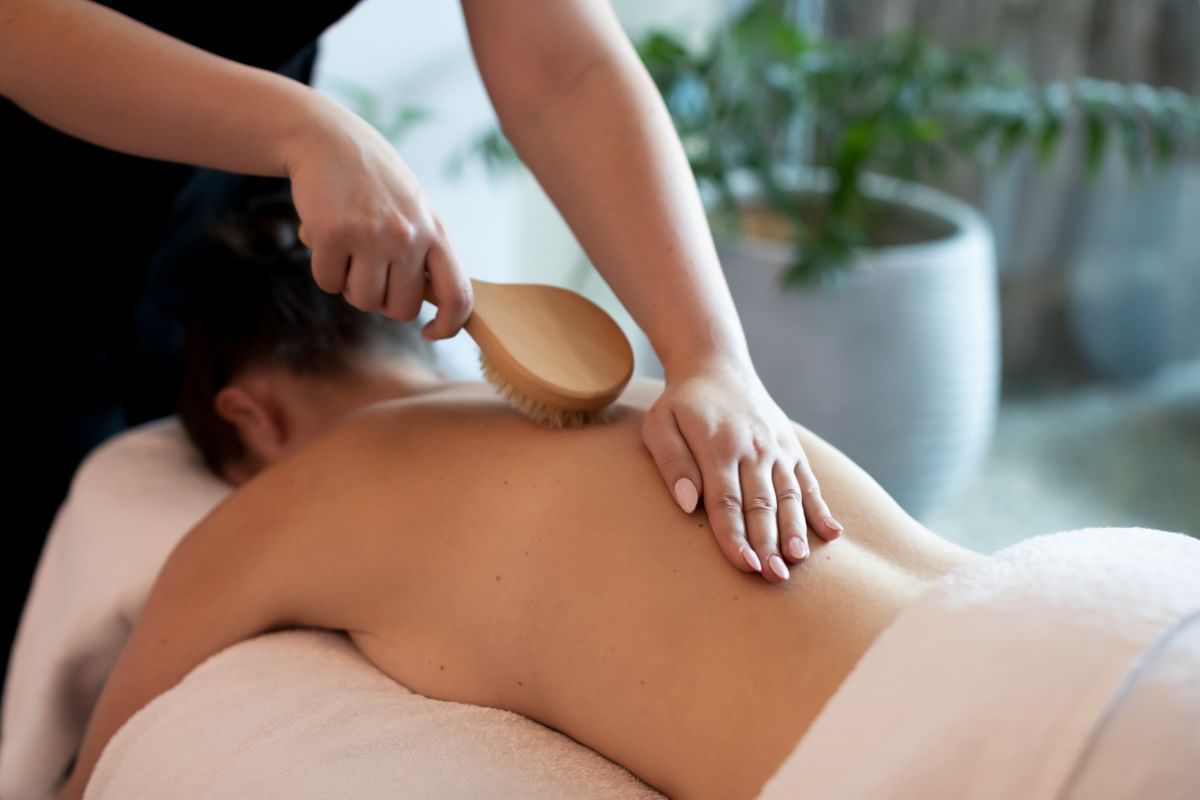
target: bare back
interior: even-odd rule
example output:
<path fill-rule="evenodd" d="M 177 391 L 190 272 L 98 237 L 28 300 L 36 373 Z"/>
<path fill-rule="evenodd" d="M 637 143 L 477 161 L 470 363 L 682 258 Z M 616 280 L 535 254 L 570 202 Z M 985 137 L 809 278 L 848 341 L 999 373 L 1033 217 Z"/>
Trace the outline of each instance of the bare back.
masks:
<path fill-rule="evenodd" d="M 510 709 L 554 727 L 622 765 L 672 797 L 752 797 L 790 751 L 873 639 L 935 579 L 972 555 L 913 522 L 870 478 L 830 446 L 798 428 L 827 501 L 847 528 L 844 537 L 828 545 L 811 536 L 812 556 L 776 586 L 732 568 L 716 546 L 702 511 L 685 516 L 671 500 L 638 434 L 642 413 L 657 386 L 632 389 L 613 423 L 576 430 L 546 431 L 517 416 L 481 386 L 460 386 L 365 409 L 233 494 L 179 544 L 163 571 L 98 704 L 65 797 L 78 797 L 102 746 L 127 717 L 214 652 L 270 628 L 308 626 L 345 630 L 368 658 L 401 683 L 427 696 Z"/>
<path fill-rule="evenodd" d="M 566 732 L 674 796 L 751 796 L 790 751 L 834 690 L 881 630 L 934 579 L 967 556 L 909 519 L 864 473 L 807 432 L 804 443 L 828 499 L 848 526 L 845 538 L 826 546 L 813 539 L 813 555 L 786 584 L 773 585 L 731 569 L 713 541 L 702 511 L 687 517 L 672 502 L 639 438 L 640 410 L 626 406 L 613 424 L 575 431 L 545 431 L 519 419 L 479 388 L 462 388 L 372 408 L 288 469 L 340 476 L 303 502 L 280 545 L 305 563 L 291 580 L 300 622 L 350 630 L 355 642 L 378 667 L 414 690 L 435 697 L 511 709 Z"/>

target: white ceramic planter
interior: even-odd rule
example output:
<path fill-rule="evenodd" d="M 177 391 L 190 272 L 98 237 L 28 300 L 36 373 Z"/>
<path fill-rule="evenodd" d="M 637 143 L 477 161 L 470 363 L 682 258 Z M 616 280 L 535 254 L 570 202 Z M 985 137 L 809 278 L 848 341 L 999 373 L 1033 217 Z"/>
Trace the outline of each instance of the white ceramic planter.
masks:
<path fill-rule="evenodd" d="M 759 373 L 776 400 L 791 416 L 843 450 L 870 473 L 911 513 L 918 517 L 926 513 L 977 465 L 989 445 L 997 406 L 999 379 L 998 306 L 992 237 L 985 219 L 968 205 L 933 189 L 875 176 L 865 183 L 867 194 L 875 200 L 904 205 L 934 223 L 942 235 L 926 242 L 873 249 L 850 271 L 824 286 L 784 290 L 780 277 L 792 254 L 789 246 L 781 242 L 718 237 L 718 249 Z M 821 190 L 820 179 L 812 176 L 802 179 L 800 190 Z"/>

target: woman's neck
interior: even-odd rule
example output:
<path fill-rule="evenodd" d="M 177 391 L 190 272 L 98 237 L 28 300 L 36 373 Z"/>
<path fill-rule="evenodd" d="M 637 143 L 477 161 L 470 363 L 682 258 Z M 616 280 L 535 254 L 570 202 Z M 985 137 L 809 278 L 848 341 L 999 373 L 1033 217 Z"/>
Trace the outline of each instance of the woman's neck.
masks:
<path fill-rule="evenodd" d="M 432 391 L 445 385 L 446 379 L 421 362 L 414 360 L 379 359 L 365 358 L 360 361 L 353 363 L 336 376 L 322 380 L 321 401 L 326 404 L 328 409 L 340 415 L 378 402 L 421 394 Z"/>

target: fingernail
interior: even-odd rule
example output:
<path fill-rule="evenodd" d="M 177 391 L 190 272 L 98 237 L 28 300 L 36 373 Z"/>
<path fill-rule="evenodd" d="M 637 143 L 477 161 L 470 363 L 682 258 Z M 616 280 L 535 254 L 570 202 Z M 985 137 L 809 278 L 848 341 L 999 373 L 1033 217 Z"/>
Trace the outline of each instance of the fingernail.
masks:
<path fill-rule="evenodd" d="M 762 565 L 756 553 L 748 546 L 743 546 L 740 551 L 745 561 L 755 572 L 762 572 Z"/>
<path fill-rule="evenodd" d="M 777 577 L 786 580 L 789 578 L 789 572 L 785 563 L 781 557 L 777 555 L 771 555 L 768 560 L 768 564 Z"/>
<path fill-rule="evenodd" d="M 839 532 L 843 531 L 844 529 L 843 525 L 831 517 L 826 517 L 824 521 L 827 528 Z"/>
<path fill-rule="evenodd" d="M 796 560 L 802 560 L 808 556 L 808 548 L 800 537 L 793 537 L 787 544 L 789 555 Z"/>
<path fill-rule="evenodd" d="M 681 478 L 674 485 L 674 494 L 678 504 L 684 512 L 690 514 L 695 510 L 698 502 L 698 493 L 693 482 L 686 478 Z"/>

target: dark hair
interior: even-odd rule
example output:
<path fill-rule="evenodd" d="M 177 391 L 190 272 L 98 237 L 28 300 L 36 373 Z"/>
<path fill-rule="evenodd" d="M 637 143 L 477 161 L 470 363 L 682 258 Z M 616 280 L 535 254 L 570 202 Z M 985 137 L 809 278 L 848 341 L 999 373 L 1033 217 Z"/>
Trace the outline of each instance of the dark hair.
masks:
<path fill-rule="evenodd" d="M 177 407 L 184 428 L 213 471 L 244 456 L 246 450 L 235 428 L 217 414 L 214 403 L 218 392 L 251 366 L 275 365 L 300 374 L 334 374 L 347 367 L 353 356 L 371 352 L 405 355 L 432 362 L 430 346 L 420 336 L 415 323 L 401 323 L 355 309 L 340 296 L 324 293 L 312 279 L 309 250 L 298 241 L 298 221 L 289 199 L 266 201 L 215 229 L 205 244 L 188 261 L 183 272 L 186 291 L 181 391 Z"/>

